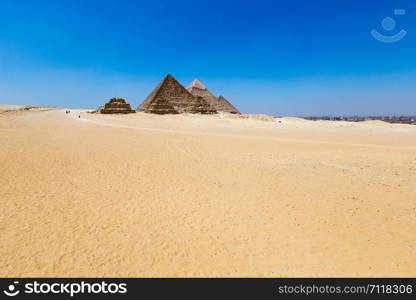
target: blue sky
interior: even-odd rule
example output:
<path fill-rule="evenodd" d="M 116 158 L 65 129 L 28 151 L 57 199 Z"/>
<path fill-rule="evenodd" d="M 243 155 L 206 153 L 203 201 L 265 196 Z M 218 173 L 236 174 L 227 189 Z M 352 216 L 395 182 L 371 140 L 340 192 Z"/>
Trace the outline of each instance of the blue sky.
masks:
<path fill-rule="evenodd" d="M 416 115 L 416 17 L 416 4 L 415 0 L 329 1 L 318 0 L 266 1 L 204 1 L 52 0 L 0 0 L 0 103 L 28 105 L 47 105 L 77 108 L 96 108 L 112 97 L 124 97 L 133 107 L 137 106 L 166 74 L 170 73 L 186 86 L 195 78 L 199 79 L 216 95 L 222 94 L 244 113 L 266 113 L 274 115 L 394 115 Z M 383 43 L 373 38 L 370 33 L 373 28 L 385 35 L 393 35 L 405 29 L 408 35 L 396 43 Z M 396 28 L 389 31 L 380 26 L 386 16 L 396 20 Z M 394 9 L 406 9 L 406 15 L 394 15 Z"/>

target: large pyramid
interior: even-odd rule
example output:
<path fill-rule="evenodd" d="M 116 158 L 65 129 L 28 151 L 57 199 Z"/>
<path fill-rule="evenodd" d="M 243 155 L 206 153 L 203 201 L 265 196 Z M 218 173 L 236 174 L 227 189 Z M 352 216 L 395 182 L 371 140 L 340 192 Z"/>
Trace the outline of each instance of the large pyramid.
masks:
<path fill-rule="evenodd" d="M 210 93 L 210 91 L 197 79 L 195 79 L 190 85 L 187 89 L 192 95 L 197 96 L 203 97 L 211 106 L 215 106 L 218 102 L 216 97 Z"/>
<path fill-rule="evenodd" d="M 216 110 L 212 108 L 204 98 L 198 96 L 194 96 L 190 93 L 171 75 L 167 75 L 156 87 L 139 106 L 137 110 L 148 113 L 163 114 L 195 113 L 208 114 L 216 113 Z"/>
<path fill-rule="evenodd" d="M 225 112 L 237 114 L 241 113 L 229 102 L 223 97 L 222 96 L 216 97 L 197 79 L 195 79 L 190 85 L 187 89 L 192 95 L 201 97 L 207 101 L 210 104 L 211 108 L 219 112 Z"/>
<path fill-rule="evenodd" d="M 103 106 L 99 108 L 96 112 L 98 113 L 107 114 L 120 114 L 135 113 L 135 111 L 131 109 L 131 108 L 130 104 L 126 103 L 124 99 L 122 98 L 113 98 Z"/>

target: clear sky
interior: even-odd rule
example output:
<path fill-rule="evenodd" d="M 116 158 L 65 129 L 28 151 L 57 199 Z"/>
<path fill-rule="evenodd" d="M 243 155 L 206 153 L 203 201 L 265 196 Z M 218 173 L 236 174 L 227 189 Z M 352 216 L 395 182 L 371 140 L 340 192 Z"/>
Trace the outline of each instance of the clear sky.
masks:
<path fill-rule="evenodd" d="M 165 75 L 170 73 L 186 86 L 196 77 L 215 94 L 224 96 L 243 112 L 298 116 L 315 115 L 416 115 L 416 0 L 345 0 L 228 1 L 204 0 L 200 1 L 56 0 L 0 0 L 0 103 L 24 105 L 47 105 L 77 108 L 96 108 L 112 97 L 123 97 L 135 108 Z M 385 43 L 375 39 L 369 32 L 374 29 L 388 38 L 404 30 L 408 33 L 403 39 L 394 43 Z M 405 13 L 394 14 L 394 9 L 405 9 Z"/>

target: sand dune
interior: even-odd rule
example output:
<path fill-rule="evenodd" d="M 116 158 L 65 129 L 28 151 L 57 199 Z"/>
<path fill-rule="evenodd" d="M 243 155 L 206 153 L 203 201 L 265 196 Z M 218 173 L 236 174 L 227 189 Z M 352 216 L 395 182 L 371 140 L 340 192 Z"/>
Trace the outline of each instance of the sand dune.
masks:
<path fill-rule="evenodd" d="M 0 105 L 0 113 L 10 111 L 17 110 L 21 108 L 22 108 L 22 106 L 12 105 Z"/>
<path fill-rule="evenodd" d="M 84 110 L 72 110 L 68 116 L 63 109 L 47 110 L 14 111 L 0 114 L 1 159 L 0 172 L 0 195 L 2 210 L 0 217 L 0 276 L 197 276 L 415 276 L 416 238 L 416 126 L 383 124 L 376 122 L 353 123 L 298 120 L 294 118 L 237 117 L 230 115 L 153 115 L 142 113 L 121 116 L 89 114 Z"/>

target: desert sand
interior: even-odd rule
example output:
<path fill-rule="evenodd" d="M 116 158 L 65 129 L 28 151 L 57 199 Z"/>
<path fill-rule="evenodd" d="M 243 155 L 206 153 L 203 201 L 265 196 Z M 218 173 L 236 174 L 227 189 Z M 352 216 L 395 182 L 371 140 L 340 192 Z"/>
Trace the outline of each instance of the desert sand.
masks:
<path fill-rule="evenodd" d="M 89 114 L 84 110 L 72 110 L 68 116 L 63 109 L 33 109 L 25 111 L 11 106 L 2 106 L 0 116 L 1 159 L 0 170 L 0 277 L 36 276 L 49 277 L 152 277 L 189 276 L 193 277 L 326 276 L 416 276 L 416 126 L 369 122 L 357 123 L 301 120 L 294 118 L 275 119 L 267 116 L 201 115 L 153 115 L 142 113 L 126 115 L 105 115 Z"/>

